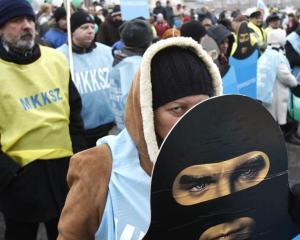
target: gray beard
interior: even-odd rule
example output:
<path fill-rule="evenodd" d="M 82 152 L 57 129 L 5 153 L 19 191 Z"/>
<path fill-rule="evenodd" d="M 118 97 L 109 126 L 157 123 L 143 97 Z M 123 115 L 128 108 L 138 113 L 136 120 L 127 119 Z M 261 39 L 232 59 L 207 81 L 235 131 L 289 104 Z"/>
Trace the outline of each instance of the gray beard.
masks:
<path fill-rule="evenodd" d="M 33 35 L 33 38 L 28 40 L 20 38 L 18 40 L 14 40 L 5 36 L 6 35 L 2 35 L 2 41 L 4 46 L 7 51 L 12 50 L 20 53 L 24 53 L 29 51 L 32 50 L 35 44 L 35 35 Z"/>

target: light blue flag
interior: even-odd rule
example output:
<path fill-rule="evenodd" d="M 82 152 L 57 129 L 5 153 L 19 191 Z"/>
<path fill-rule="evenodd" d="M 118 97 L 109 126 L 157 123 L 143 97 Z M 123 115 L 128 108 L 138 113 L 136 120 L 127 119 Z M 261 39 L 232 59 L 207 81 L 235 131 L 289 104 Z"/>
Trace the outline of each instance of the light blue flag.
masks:
<path fill-rule="evenodd" d="M 120 6 L 123 20 L 127 20 L 126 21 L 139 17 L 144 17 L 145 19 L 149 19 L 149 7 L 148 0 L 120 0 Z"/>

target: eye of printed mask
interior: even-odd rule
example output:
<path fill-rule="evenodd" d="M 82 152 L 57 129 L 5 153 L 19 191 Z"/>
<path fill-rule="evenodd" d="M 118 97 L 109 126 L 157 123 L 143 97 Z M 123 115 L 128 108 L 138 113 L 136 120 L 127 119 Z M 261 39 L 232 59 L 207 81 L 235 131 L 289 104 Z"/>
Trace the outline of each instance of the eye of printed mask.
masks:
<path fill-rule="evenodd" d="M 179 204 L 187 206 L 207 201 L 221 197 L 255 186 L 265 179 L 270 167 L 270 162 L 268 156 L 264 153 L 260 151 L 254 151 L 242 155 L 235 158 L 216 163 L 208 164 L 194 165 L 186 168 L 177 175 L 173 184 L 172 192 L 175 199 Z"/>

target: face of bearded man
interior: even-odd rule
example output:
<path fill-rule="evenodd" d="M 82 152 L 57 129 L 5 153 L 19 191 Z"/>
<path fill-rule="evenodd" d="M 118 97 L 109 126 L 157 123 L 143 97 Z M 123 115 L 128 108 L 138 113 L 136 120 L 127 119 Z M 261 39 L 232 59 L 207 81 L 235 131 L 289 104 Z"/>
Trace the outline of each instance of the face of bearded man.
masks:
<path fill-rule="evenodd" d="M 2 27 L 0 29 L 0 35 L 3 42 L 5 44 L 10 48 L 18 52 L 24 52 L 32 49 L 35 43 L 35 34 L 36 36 L 35 24 L 32 18 L 25 16 L 20 16 L 22 17 L 17 17 L 12 19 L 8 22 Z"/>

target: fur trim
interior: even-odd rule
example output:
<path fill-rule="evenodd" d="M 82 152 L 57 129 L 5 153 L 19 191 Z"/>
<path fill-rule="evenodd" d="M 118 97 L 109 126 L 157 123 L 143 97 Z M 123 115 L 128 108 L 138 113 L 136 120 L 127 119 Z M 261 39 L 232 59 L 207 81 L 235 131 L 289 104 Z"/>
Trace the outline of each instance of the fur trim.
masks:
<path fill-rule="evenodd" d="M 203 49 L 200 44 L 195 41 L 191 38 L 183 37 L 176 37 L 162 40 L 150 46 L 145 53 L 142 60 L 140 70 L 141 68 L 140 85 L 140 99 L 142 119 L 143 122 L 144 136 L 147 146 L 149 156 L 151 160 L 154 164 L 158 155 L 159 151 L 158 145 L 155 133 L 154 121 L 154 117 L 152 105 L 152 95 L 151 72 L 151 62 L 153 58 L 159 51 L 168 47 L 179 46 L 177 47 L 188 48 L 195 52 L 206 65 L 208 70 L 212 77 L 214 90 L 216 96 L 222 95 L 223 92 L 222 81 L 219 71 L 217 67 L 209 55 Z"/>

